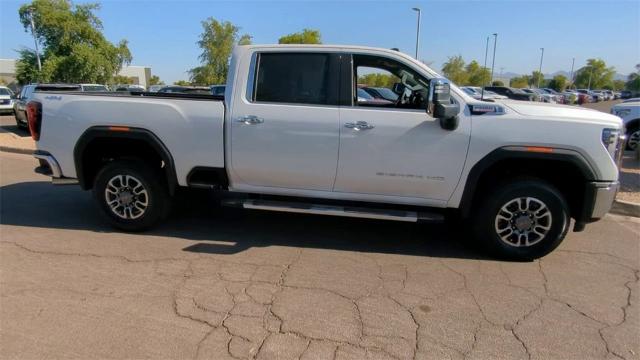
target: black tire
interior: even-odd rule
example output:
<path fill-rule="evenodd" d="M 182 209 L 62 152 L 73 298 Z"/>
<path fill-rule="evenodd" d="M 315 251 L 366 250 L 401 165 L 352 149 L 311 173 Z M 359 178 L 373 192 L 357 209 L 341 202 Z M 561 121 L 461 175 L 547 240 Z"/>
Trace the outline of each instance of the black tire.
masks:
<path fill-rule="evenodd" d="M 154 169 L 142 161 L 128 160 L 118 160 L 109 163 L 100 170 L 95 178 L 93 189 L 94 196 L 102 212 L 113 226 L 124 231 L 135 232 L 146 230 L 156 225 L 168 216 L 171 206 L 171 199 L 165 184 L 162 180 L 164 175 L 158 170 Z M 139 196 L 142 201 L 147 202 L 144 211 L 140 211 L 131 204 L 132 208 L 127 211 L 121 205 L 114 210 L 110 207 L 106 192 L 108 185 L 110 190 L 114 189 L 113 183 L 110 187 L 109 182 L 119 176 L 129 176 L 128 181 L 135 185 L 137 180 L 146 193 Z M 115 213 L 124 210 L 121 215 Z M 137 195 L 130 191 L 130 195 Z"/>
<path fill-rule="evenodd" d="M 545 256 L 556 248 L 566 236 L 570 223 L 569 207 L 560 192 L 552 185 L 542 180 L 513 180 L 491 190 L 476 210 L 473 219 L 473 226 L 475 238 L 493 255 L 503 259 L 522 261 L 528 261 Z M 510 216 L 508 212 L 503 212 L 503 206 L 510 204 L 514 206 L 527 205 L 527 198 L 533 198 L 530 203 L 532 211 L 514 211 L 515 215 L 511 215 L 509 222 L 498 214 Z M 530 240 L 531 245 L 518 246 L 514 244 Z M 516 199 L 526 198 L 523 202 L 512 203 Z M 547 208 L 548 212 L 540 207 L 540 202 Z M 534 219 L 541 214 L 545 215 L 539 219 Z M 540 236 L 532 230 L 545 234 Z M 511 238 L 503 240 L 500 235 Z M 517 225 L 522 225 L 525 229 L 519 229 Z M 498 229 L 505 229 L 499 234 Z M 543 227 L 550 228 L 545 231 Z M 531 218 L 532 223 L 526 218 Z M 526 230 L 528 224 L 530 230 Z M 520 233 L 525 231 L 527 235 Z"/>
<path fill-rule="evenodd" d="M 626 150 L 636 150 L 637 147 L 640 146 L 640 120 L 634 120 L 626 129 L 626 136 L 627 140 L 626 146 Z"/>

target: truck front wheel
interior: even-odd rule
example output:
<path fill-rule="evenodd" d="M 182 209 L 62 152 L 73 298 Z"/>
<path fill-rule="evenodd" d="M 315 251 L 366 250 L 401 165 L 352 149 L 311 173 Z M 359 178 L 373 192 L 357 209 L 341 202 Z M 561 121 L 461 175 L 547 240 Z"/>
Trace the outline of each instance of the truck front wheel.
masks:
<path fill-rule="evenodd" d="M 160 180 L 163 176 L 148 165 L 141 161 L 125 160 L 118 160 L 109 163 L 100 170 L 96 176 L 93 188 L 94 195 L 102 211 L 114 227 L 127 231 L 142 231 L 150 228 L 166 217 L 169 213 L 171 201 L 167 188 Z"/>
<path fill-rule="evenodd" d="M 568 206 L 564 198 L 557 189 L 550 184 L 541 180 L 519 180 L 494 188 L 479 207 L 474 219 L 474 232 L 478 240 L 482 242 L 491 253 L 499 257 L 514 260 L 531 260 L 544 256 L 556 248 L 562 241 L 568 232 L 570 221 Z"/>

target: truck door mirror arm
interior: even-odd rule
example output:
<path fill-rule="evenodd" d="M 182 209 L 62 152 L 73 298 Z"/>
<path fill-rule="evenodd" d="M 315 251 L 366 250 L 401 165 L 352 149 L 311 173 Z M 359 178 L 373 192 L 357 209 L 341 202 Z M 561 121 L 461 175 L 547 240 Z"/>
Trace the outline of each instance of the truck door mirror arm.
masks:
<path fill-rule="evenodd" d="M 451 101 L 450 90 L 450 83 L 447 79 L 441 78 L 434 78 L 430 80 L 429 93 L 429 97 L 427 107 L 427 112 L 429 113 L 435 118 L 439 119 L 441 127 L 446 130 L 454 130 L 458 127 L 459 121 L 457 116 L 460 110 L 459 104 Z"/>

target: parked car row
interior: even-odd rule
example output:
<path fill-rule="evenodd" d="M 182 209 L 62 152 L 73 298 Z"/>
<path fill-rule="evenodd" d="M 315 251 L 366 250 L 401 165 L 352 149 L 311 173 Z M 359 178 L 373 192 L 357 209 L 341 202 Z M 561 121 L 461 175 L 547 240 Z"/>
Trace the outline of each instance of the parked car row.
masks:
<path fill-rule="evenodd" d="M 548 103 L 569 104 L 581 104 L 593 102 L 605 101 L 623 98 L 630 97 L 630 92 L 615 92 L 611 90 L 568 89 L 562 92 L 549 88 L 515 88 L 503 86 L 488 86 L 484 88 L 485 92 L 483 99 L 491 101 L 496 99 L 495 97 L 487 96 L 487 91 L 501 95 L 513 100 L 536 101 Z M 474 98 L 479 99 L 482 97 L 481 93 L 482 89 L 478 87 L 473 87 L 465 86 L 461 88 Z"/>

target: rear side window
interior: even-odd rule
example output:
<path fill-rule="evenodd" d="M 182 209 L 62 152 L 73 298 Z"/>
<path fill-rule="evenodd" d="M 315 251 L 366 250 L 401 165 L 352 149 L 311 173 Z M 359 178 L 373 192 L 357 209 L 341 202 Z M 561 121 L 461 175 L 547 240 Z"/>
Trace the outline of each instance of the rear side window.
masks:
<path fill-rule="evenodd" d="M 311 104 L 317 104 L 322 105 L 331 104 L 330 73 L 330 54 L 282 53 L 259 53 L 254 97 L 254 101 L 265 102 Z"/>

